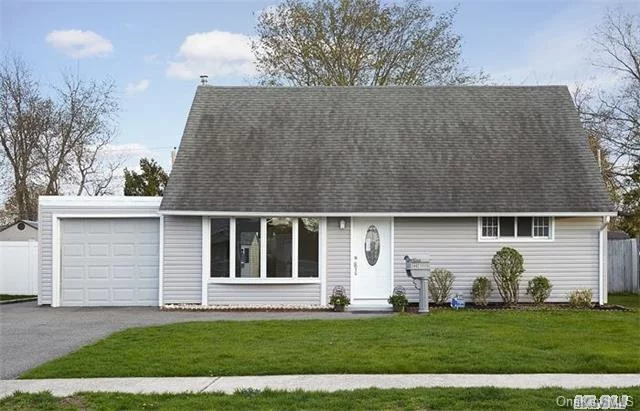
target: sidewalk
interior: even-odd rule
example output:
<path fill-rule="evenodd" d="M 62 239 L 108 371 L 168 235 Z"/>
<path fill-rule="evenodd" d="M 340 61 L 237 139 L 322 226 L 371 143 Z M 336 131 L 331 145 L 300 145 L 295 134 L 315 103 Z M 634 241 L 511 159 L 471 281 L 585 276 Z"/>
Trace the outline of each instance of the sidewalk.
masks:
<path fill-rule="evenodd" d="M 49 391 L 56 396 L 66 396 L 74 393 L 91 391 L 137 393 L 182 393 L 217 392 L 232 393 L 238 389 L 250 388 L 257 389 L 327 391 L 348 390 L 366 388 L 465 387 L 535 388 L 548 387 L 558 387 L 566 389 L 596 387 L 619 387 L 640 386 L 640 374 L 371 374 L 336 374 L 334 375 L 294 375 L 272 376 L 140 378 L 102 378 L 68 379 L 14 380 L 0 380 L 0 398 L 11 395 L 14 391 L 33 392 Z"/>

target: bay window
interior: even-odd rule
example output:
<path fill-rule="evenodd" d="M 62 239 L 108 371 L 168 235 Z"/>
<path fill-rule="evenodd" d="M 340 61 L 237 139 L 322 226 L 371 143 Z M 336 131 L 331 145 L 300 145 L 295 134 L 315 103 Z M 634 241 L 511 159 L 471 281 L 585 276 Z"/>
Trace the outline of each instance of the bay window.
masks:
<path fill-rule="evenodd" d="M 481 217 L 478 222 L 479 240 L 486 240 L 549 240 L 553 239 L 553 217 L 522 216 L 504 217 L 495 217 Z"/>
<path fill-rule="evenodd" d="M 211 249 L 210 263 L 210 278 L 265 279 L 289 279 L 294 282 L 297 278 L 313 279 L 319 277 L 320 249 L 320 218 L 296 218 L 209 218 Z"/>

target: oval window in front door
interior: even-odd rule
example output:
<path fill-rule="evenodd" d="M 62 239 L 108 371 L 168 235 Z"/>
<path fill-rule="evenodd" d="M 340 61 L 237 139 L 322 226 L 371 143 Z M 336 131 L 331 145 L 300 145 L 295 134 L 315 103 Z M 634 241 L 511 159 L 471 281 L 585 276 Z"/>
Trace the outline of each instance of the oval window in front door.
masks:
<path fill-rule="evenodd" d="M 377 228 L 373 225 L 368 227 L 365 237 L 365 254 L 367 261 L 369 265 L 374 266 L 378 260 L 380 252 L 380 236 Z"/>

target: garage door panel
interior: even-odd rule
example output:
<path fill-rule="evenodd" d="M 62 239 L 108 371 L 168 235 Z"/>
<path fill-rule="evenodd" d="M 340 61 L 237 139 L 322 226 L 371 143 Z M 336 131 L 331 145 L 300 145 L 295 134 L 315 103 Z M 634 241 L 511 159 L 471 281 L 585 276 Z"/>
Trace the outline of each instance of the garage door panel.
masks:
<path fill-rule="evenodd" d="M 87 274 L 87 279 L 95 279 L 108 280 L 110 276 L 110 267 L 107 265 L 89 265 L 86 270 Z"/>
<path fill-rule="evenodd" d="M 125 280 L 134 279 L 135 265 L 115 265 L 112 267 L 113 277 L 114 279 Z M 152 276 L 156 277 L 155 272 Z"/>
<path fill-rule="evenodd" d="M 109 244 L 107 243 L 91 243 L 88 247 L 88 253 L 87 253 L 89 257 L 104 256 L 108 256 L 109 254 Z"/>
<path fill-rule="evenodd" d="M 132 223 L 125 220 L 121 221 L 112 220 L 113 228 L 113 233 L 124 234 L 136 234 L 136 229 L 139 224 Z M 146 226 L 143 223 L 142 226 Z"/>
<path fill-rule="evenodd" d="M 135 299 L 135 289 L 129 288 L 114 288 L 113 291 L 113 300 L 119 302 L 130 301 Z"/>
<path fill-rule="evenodd" d="M 129 256 L 131 257 L 135 255 L 135 244 L 133 243 L 119 243 L 113 245 L 113 255 L 116 256 Z"/>
<path fill-rule="evenodd" d="M 82 305 L 84 301 L 84 289 L 64 288 L 62 294 L 62 298 L 66 305 Z"/>
<path fill-rule="evenodd" d="M 95 287 L 97 288 L 87 288 L 87 299 L 90 301 L 108 303 L 110 300 L 110 290 L 107 288 Z"/>
<path fill-rule="evenodd" d="M 64 278 L 68 280 L 81 279 L 83 279 L 85 274 L 85 267 L 81 265 L 79 266 L 67 265 L 66 268 Z"/>
<path fill-rule="evenodd" d="M 62 247 L 61 270 L 62 305 L 75 305 L 100 306 L 117 305 L 121 306 L 134 305 L 157 305 L 158 295 L 159 267 L 158 263 L 159 249 L 159 225 L 157 219 L 92 219 L 61 219 L 62 228 L 61 243 Z M 139 229 L 144 230 L 142 234 L 137 233 Z"/>
<path fill-rule="evenodd" d="M 143 301 L 151 302 L 155 302 L 157 299 L 157 289 L 153 288 L 140 288 L 136 291 L 138 291 L 138 300 Z"/>
<path fill-rule="evenodd" d="M 142 245 L 138 245 L 137 250 L 137 254 L 141 256 L 145 256 L 158 257 L 158 254 L 159 250 L 157 245 L 149 244 L 144 244 Z"/>
<path fill-rule="evenodd" d="M 61 230 L 62 234 L 71 234 L 78 233 L 82 234 L 84 231 L 84 226 L 82 221 L 81 220 L 77 220 L 67 224 L 63 224 Z M 72 221 L 70 220 L 65 220 L 68 221 Z"/>
<path fill-rule="evenodd" d="M 112 232 L 111 228 L 112 220 L 108 219 L 98 219 L 90 221 L 87 225 L 87 229 L 84 231 L 89 234 L 111 234 Z"/>
<path fill-rule="evenodd" d="M 84 254 L 84 245 L 82 244 L 64 244 L 62 247 L 62 256 L 83 256 Z"/>
<path fill-rule="evenodd" d="M 148 279 L 153 280 L 157 278 L 158 267 L 157 265 L 153 265 L 145 266 L 140 265 L 138 268 L 139 278 L 142 279 Z"/>

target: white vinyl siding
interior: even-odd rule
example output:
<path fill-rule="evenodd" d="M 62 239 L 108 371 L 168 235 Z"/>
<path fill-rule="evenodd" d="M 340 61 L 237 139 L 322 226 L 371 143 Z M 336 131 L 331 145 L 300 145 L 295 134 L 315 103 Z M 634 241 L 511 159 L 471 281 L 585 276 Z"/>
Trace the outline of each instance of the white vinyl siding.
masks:
<path fill-rule="evenodd" d="M 164 247 L 163 304 L 180 303 L 200 304 L 202 297 L 202 217 L 191 217 L 173 216 L 167 215 L 164 219 Z"/>
<path fill-rule="evenodd" d="M 395 218 L 394 274 L 395 284 L 404 286 L 411 300 L 417 301 L 417 291 L 405 272 L 405 263 L 403 259 L 404 255 L 430 255 L 432 268 L 442 267 L 452 271 L 455 276 L 453 293 L 462 294 L 469 302 L 472 283 L 477 276 L 485 276 L 493 280 L 491 270 L 491 260 L 496 251 L 505 245 L 515 248 L 523 254 L 526 270 L 520 284 L 521 301 L 530 301 L 525 293 L 528 280 L 537 275 L 543 275 L 549 278 L 553 285 L 550 301 L 557 302 L 567 302 L 567 293 L 579 288 L 592 288 L 595 302 L 598 298 L 599 250 L 598 238 L 601 218 L 593 217 L 555 217 L 555 242 L 517 242 L 506 240 L 483 242 L 477 242 L 478 219 L 474 218 Z M 491 301 L 501 301 L 494 284 Z"/>
<path fill-rule="evenodd" d="M 327 291 L 326 289 L 327 300 L 323 304 L 328 304 L 328 299 L 331 295 L 332 291 L 335 286 L 343 286 L 348 296 L 350 292 L 350 280 L 351 276 L 350 271 L 351 257 L 350 220 L 347 218 L 342 218 L 345 222 L 345 228 L 341 230 L 339 226 L 341 218 L 327 218 L 327 246 L 326 251 Z"/>
<path fill-rule="evenodd" d="M 314 284 L 228 284 L 210 283 L 208 286 L 208 305 L 266 305 L 270 304 L 277 305 L 289 304 L 294 305 L 320 305 L 320 283 Z"/>

